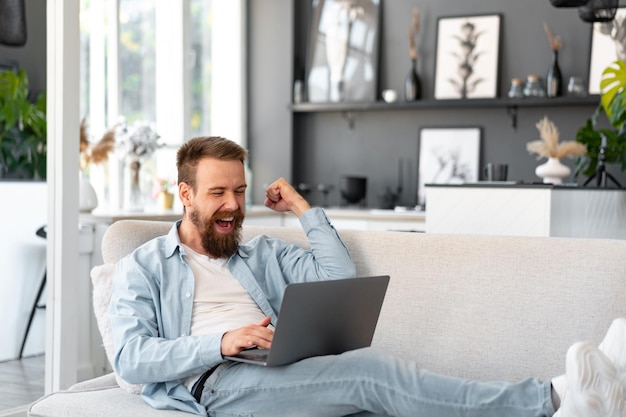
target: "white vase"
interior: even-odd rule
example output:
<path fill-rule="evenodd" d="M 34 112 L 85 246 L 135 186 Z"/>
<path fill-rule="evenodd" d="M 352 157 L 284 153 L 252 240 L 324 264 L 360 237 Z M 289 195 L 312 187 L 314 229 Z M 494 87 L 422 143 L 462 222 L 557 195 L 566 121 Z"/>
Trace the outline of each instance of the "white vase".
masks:
<path fill-rule="evenodd" d="M 536 175 L 542 178 L 544 183 L 561 184 L 564 177 L 567 177 L 571 172 L 570 168 L 562 164 L 558 158 L 554 158 L 550 157 L 552 158 L 548 158 L 547 162 L 543 164 L 536 167 L 535 171 Z"/>
<path fill-rule="evenodd" d="M 98 203 L 97 195 L 94 188 L 81 170 L 79 176 L 79 211 L 85 213 L 90 212 L 97 207 Z"/>

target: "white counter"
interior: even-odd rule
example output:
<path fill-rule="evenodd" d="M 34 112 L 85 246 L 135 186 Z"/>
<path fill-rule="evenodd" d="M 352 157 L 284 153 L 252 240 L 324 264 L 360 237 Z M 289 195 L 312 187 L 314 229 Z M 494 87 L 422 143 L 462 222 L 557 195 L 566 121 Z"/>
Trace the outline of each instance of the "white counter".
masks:
<path fill-rule="evenodd" d="M 503 185 L 478 183 L 469 185 L 427 185 L 427 202 L 426 233 L 488 234 L 501 235 L 573 237 L 626 239 L 626 190 L 555 186 L 549 185 Z"/>

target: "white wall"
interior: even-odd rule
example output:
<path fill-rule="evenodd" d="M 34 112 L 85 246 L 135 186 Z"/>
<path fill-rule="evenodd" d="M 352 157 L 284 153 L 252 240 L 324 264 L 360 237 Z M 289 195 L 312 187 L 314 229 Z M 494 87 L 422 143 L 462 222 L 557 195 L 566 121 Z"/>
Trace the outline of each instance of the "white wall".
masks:
<path fill-rule="evenodd" d="M 32 304 L 37 294 L 46 265 L 46 241 L 35 234 L 38 228 L 47 223 L 47 188 L 45 182 L 7 181 L 0 181 L 0 193 L 3 197 L 0 206 L 0 217 L 2 224 L 0 235 L 0 314 L 3 336 L 0 340 L 0 361 L 8 360 L 17 358 L 26 327 Z M 24 356 L 43 353 L 45 349 L 45 310 L 39 309 L 35 315 L 24 351 Z M 40 302 L 45 303 L 45 291 Z"/>

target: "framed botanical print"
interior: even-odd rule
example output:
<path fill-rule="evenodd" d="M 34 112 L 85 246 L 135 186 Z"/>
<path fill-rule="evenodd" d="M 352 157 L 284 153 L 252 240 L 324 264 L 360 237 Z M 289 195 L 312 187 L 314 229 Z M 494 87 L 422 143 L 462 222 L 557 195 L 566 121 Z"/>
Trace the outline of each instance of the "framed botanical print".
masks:
<path fill-rule="evenodd" d="M 437 36 L 434 99 L 455 99 L 494 98 L 498 97 L 501 33 L 501 24 L 502 16 L 498 14 L 485 15 L 450 17 L 440 17 L 437 24 Z"/>

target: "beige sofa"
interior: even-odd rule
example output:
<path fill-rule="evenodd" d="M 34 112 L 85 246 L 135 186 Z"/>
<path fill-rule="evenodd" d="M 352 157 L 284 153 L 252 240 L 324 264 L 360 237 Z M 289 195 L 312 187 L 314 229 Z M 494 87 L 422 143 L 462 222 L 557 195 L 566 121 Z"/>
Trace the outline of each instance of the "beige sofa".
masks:
<path fill-rule="evenodd" d="M 600 341 L 613 318 L 626 315 L 626 241 L 546 238 L 444 235 L 394 232 L 346 231 L 340 232 L 354 258 L 359 275 L 389 274 L 391 279 L 373 344 L 402 356 L 416 359 L 424 368 L 441 373 L 484 380 L 498 379 L 516 380 L 530 376 L 548 378 L 563 372 L 565 352 L 572 343 L 579 340 Z M 50 394 L 31 404 L 28 416 L 185 416 L 182 412 L 153 410 L 136 394 L 113 374 L 76 384 L 68 390 Z M 108 301 L 108 278 L 113 263 L 148 239 L 168 232 L 171 222 L 119 221 L 110 226 L 103 240 L 103 259 L 108 264 L 92 270 L 95 308 L 106 348 L 108 336 L 103 312 Z M 246 240 L 260 232 L 306 246 L 306 240 L 301 229 L 263 228 L 248 226 L 243 232 Z"/>

